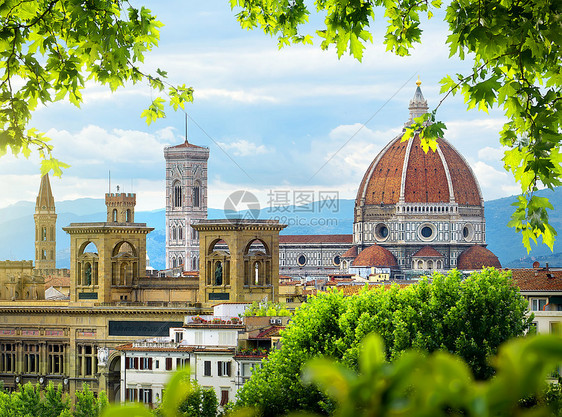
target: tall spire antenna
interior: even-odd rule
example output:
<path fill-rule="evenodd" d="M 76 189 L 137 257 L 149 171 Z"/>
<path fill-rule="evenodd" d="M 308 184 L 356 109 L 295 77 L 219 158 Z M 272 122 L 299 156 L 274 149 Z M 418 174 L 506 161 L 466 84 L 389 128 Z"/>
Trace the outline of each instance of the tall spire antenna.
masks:
<path fill-rule="evenodd" d="M 188 116 L 186 112 L 185 115 L 185 143 L 188 143 Z"/>

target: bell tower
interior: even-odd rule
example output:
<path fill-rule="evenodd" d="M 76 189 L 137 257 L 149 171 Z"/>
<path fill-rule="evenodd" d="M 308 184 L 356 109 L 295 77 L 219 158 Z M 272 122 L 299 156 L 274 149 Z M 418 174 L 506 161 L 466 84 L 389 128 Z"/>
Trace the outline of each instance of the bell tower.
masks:
<path fill-rule="evenodd" d="M 190 226 L 196 221 L 207 219 L 207 163 L 209 156 L 209 148 L 197 146 L 188 142 L 186 137 L 185 142 L 179 145 L 164 148 L 164 155 L 166 162 L 166 269 L 179 268 L 183 271 L 194 271 L 199 270 L 199 236 L 197 231 Z"/>
<path fill-rule="evenodd" d="M 56 223 L 57 215 L 56 215 L 54 198 L 52 193 L 48 173 L 41 177 L 39 192 L 37 197 L 34 217 L 35 223 L 35 269 L 42 271 L 52 271 L 56 269 Z"/>

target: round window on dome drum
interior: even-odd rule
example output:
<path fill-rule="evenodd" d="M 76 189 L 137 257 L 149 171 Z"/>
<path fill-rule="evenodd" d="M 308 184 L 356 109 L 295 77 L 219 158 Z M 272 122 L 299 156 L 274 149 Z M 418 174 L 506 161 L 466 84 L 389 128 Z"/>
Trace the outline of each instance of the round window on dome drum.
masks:
<path fill-rule="evenodd" d="M 333 259 L 333 263 L 335 266 L 339 266 L 341 262 L 340 256 L 339 255 L 335 255 Z"/>
<path fill-rule="evenodd" d="M 377 225 L 375 229 L 375 233 L 377 240 L 383 240 L 387 239 L 389 235 L 389 230 L 388 228 L 385 224 L 381 223 L 377 224 Z"/>
<path fill-rule="evenodd" d="M 297 263 L 299 266 L 303 266 L 306 265 L 307 259 L 305 255 L 301 254 L 302 255 L 299 255 L 297 259 Z"/>
<path fill-rule="evenodd" d="M 436 234 L 435 228 L 433 225 L 429 224 L 422 224 L 420 227 L 419 232 L 419 236 L 422 240 L 427 241 L 432 240 L 435 238 Z"/>
<path fill-rule="evenodd" d="M 474 230 L 472 225 L 468 224 L 467 224 L 463 227 L 462 232 L 462 234 L 465 241 L 469 241 L 473 240 L 474 236 Z"/>

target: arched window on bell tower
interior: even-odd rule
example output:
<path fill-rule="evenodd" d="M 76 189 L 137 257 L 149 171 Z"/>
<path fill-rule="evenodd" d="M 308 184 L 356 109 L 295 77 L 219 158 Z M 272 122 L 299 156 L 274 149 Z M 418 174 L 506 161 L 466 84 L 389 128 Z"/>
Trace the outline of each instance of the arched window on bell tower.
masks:
<path fill-rule="evenodd" d="M 193 188 L 193 206 L 196 207 L 200 207 L 201 203 L 201 189 L 200 184 L 197 180 Z"/>
<path fill-rule="evenodd" d="M 112 215 L 113 221 L 113 222 L 117 222 L 118 213 L 117 209 L 113 209 Z"/>
<path fill-rule="evenodd" d="M 182 206 L 182 192 L 181 185 L 179 181 L 175 181 L 173 185 L 173 207 L 177 208 Z"/>

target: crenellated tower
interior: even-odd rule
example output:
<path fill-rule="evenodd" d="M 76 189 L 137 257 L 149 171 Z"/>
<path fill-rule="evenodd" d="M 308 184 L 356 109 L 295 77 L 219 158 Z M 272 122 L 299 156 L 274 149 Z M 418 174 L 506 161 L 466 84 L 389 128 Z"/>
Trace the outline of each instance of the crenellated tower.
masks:
<path fill-rule="evenodd" d="M 41 271 L 52 271 L 56 269 L 56 221 L 57 217 L 55 209 L 55 203 L 51 188 L 48 173 L 41 178 L 39 192 L 37 197 L 34 217 L 35 221 L 35 269 Z"/>

